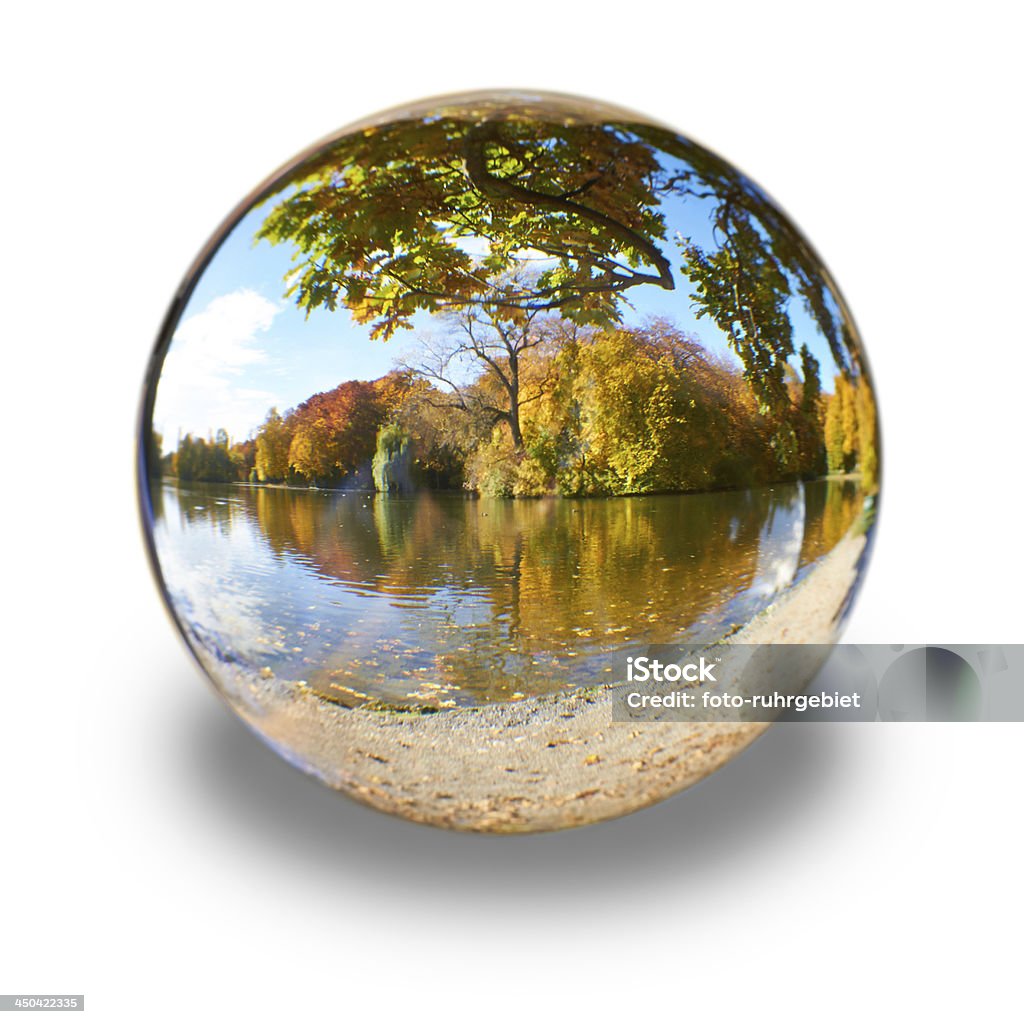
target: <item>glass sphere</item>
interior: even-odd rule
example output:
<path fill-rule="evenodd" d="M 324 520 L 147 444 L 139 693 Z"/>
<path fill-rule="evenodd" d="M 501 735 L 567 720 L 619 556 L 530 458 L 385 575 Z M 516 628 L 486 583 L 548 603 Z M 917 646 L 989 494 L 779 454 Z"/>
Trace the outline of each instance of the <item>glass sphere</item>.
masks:
<path fill-rule="evenodd" d="M 876 403 L 861 342 L 841 297 L 813 249 L 765 191 L 709 150 L 639 115 L 580 99 L 525 92 L 445 97 L 373 117 L 315 146 L 269 179 L 215 234 L 188 275 L 155 348 L 140 421 L 140 493 L 151 556 L 165 599 L 189 647 L 229 705 L 284 758 L 333 787 L 382 810 L 438 826 L 494 832 L 558 829 L 621 815 L 680 791 L 728 760 L 767 727 L 759 722 L 613 722 L 612 701 L 628 656 L 657 644 L 834 643 L 867 559 L 879 486 Z"/>

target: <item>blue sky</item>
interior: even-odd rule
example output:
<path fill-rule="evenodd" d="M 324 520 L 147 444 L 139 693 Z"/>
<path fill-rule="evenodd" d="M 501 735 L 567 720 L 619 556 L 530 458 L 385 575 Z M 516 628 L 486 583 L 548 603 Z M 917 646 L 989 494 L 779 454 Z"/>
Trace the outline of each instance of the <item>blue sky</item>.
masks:
<path fill-rule="evenodd" d="M 217 251 L 197 285 L 175 333 L 161 374 L 154 412 L 154 428 L 163 435 L 165 452 L 176 448 L 178 436 L 188 433 L 204 436 L 223 426 L 234 440 L 244 439 L 259 425 L 272 405 L 283 412 L 315 393 L 331 389 L 346 379 L 376 379 L 391 370 L 398 359 L 415 348 L 417 333 L 436 329 L 429 314 L 418 314 L 412 331 L 399 331 L 390 341 L 370 340 L 368 327 L 354 323 L 347 311 L 316 310 L 308 317 L 284 296 L 284 277 L 292 267 L 290 246 L 252 242 L 267 210 L 258 207 L 243 218 Z M 697 321 L 692 312 L 691 288 L 676 269 L 677 287 L 672 293 L 652 285 L 637 286 L 626 293 L 635 310 L 626 312 L 625 323 L 637 323 L 650 316 L 667 316 L 683 330 L 697 335 L 707 349 L 735 360 L 727 346 L 725 335 L 708 319 Z M 707 213 L 697 202 L 674 199 L 664 203 L 669 236 L 661 247 L 678 269 L 679 251 L 674 239 L 677 231 L 708 247 L 711 243 Z M 822 382 L 827 391 L 836 369 L 824 338 L 799 301 L 789 304 L 796 351 L 805 342 L 821 363 Z"/>

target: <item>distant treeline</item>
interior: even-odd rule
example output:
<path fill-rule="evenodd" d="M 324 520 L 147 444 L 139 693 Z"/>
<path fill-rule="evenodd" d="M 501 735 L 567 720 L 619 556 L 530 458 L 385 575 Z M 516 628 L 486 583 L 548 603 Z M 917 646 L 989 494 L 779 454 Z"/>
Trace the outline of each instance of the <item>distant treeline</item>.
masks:
<path fill-rule="evenodd" d="M 823 394 L 817 361 L 805 345 L 800 352 L 800 374 L 790 368 L 783 401 L 765 409 L 745 373 L 705 350 L 697 339 L 660 320 L 638 329 L 581 330 L 562 321 L 516 324 L 462 321 L 470 342 L 427 351 L 422 364 L 402 368 L 374 381 L 347 381 L 283 414 L 273 408 L 251 438 L 233 444 L 223 430 L 206 439 L 185 435 L 174 453 L 150 461 L 161 472 L 183 480 L 271 482 L 326 486 L 373 486 L 384 492 L 416 488 L 463 488 L 493 496 L 612 495 L 754 486 L 774 481 L 817 477 L 827 472 L 859 472 L 868 491 L 877 489 L 876 410 L 868 384 L 850 373 L 834 378 L 834 394 Z M 456 376 L 453 355 L 479 372 Z"/>

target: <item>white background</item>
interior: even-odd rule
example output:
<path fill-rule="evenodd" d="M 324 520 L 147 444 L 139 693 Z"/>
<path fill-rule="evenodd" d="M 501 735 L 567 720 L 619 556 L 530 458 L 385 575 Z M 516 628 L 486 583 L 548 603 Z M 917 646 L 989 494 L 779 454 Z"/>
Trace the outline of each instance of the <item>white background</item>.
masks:
<path fill-rule="evenodd" d="M 198 249 L 238 198 L 294 152 L 349 120 L 423 95 L 498 85 L 587 93 L 670 122 L 746 169 L 786 207 L 826 257 L 859 322 L 877 378 L 885 438 L 885 504 L 875 559 L 846 639 L 864 642 L 1013 643 L 1021 638 L 1021 34 L 1010 4 L 619 4 L 536 2 L 391 3 L 22 4 L 6 11 L 1 72 L 5 150 L 1 211 L 3 681 L 0 693 L 0 992 L 83 992 L 95 1021 L 535 1020 L 674 1019 L 1010 1019 L 1020 1011 L 1010 983 L 1021 967 L 1020 789 L 1024 725 L 780 727 L 717 775 L 672 801 L 625 819 L 569 834 L 507 839 L 452 835 L 390 819 L 334 796 L 277 760 L 221 708 L 178 642 L 149 576 L 134 515 L 133 422 L 148 353 L 173 290 Z"/>

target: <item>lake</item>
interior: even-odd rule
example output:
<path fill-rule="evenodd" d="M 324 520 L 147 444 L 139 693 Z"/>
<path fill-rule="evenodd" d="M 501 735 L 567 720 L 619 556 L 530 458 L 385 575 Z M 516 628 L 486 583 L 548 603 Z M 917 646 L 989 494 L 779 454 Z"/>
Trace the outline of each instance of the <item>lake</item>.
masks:
<path fill-rule="evenodd" d="M 303 684 L 330 699 L 354 706 L 370 701 L 422 707 L 448 707 L 507 700 L 607 681 L 626 650 L 654 643 L 705 642 L 723 637 L 751 619 L 796 582 L 849 531 L 861 508 L 862 492 L 848 478 L 706 494 L 580 499 L 503 500 L 429 491 L 410 497 L 238 485 L 153 483 L 154 540 L 168 594 L 191 643 L 208 659 L 235 664 L 265 677 Z"/>

